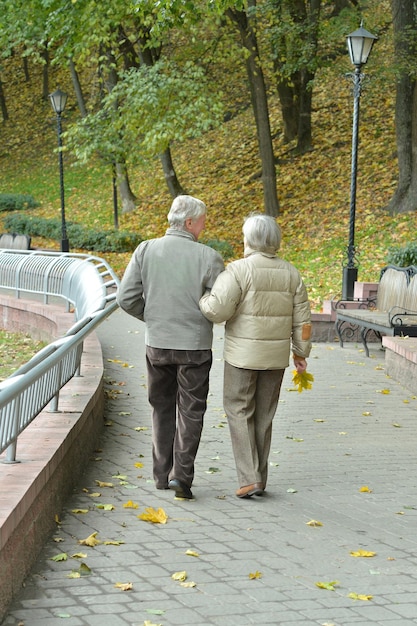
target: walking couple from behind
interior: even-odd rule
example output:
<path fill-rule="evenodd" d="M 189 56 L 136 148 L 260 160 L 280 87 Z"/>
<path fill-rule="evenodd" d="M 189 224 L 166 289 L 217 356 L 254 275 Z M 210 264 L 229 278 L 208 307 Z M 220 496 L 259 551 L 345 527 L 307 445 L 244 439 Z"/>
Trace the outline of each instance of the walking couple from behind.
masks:
<path fill-rule="evenodd" d="M 201 200 L 187 195 L 175 197 L 168 214 L 169 226 L 164 236 L 142 242 L 133 253 L 118 289 L 117 302 L 123 310 L 145 323 L 146 358 L 149 402 L 152 408 L 152 443 L 153 475 L 157 489 L 172 489 L 177 499 L 191 500 L 195 460 L 200 442 L 206 408 L 212 357 L 213 323 L 225 323 L 223 402 L 229 427 L 239 486 L 235 494 L 242 499 L 262 495 L 266 489 L 273 420 L 277 407 L 284 371 L 289 364 L 291 349 L 295 367 L 299 373 L 306 371 L 306 361 L 311 349 L 311 315 L 306 288 L 298 271 L 293 265 L 277 256 L 281 240 L 280 229 L 273 217 L 262 214 L 252 214 L 243 222 L 244 258 L 231 262 L 225 269 L 222 257 L 213 249 L 197 241 L 206 221 L 206 206 Z"/>

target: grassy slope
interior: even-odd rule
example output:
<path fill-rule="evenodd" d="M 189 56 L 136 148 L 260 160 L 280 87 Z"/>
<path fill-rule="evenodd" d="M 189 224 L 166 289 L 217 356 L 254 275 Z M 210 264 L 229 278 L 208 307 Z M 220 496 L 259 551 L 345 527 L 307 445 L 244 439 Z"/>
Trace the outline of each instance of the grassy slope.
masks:
<path fill-rule="evenodd" d="M 298 157 L 280 140 L 281 118 L 276 96 L 271 96 L 271 124 L 275 137 L 275 149 L 279 162 L 277 170 L 281 214 L 278 219 L 283 231 L 282 256 L 295 263 L 304 276 L 314 309 L 319 310 L 323 301 L 339 294 L 341 290 L 342 265 L 348 241 L 351 155 L 352 93 L 350 82 L 342 74 L 351 69 L 345 61 L 320 74 L 315 87 L 313 120 L 314 150 L 308 154 Z M 366 83 L 361 100 L 361 108 L 355 242 L 359 252 L 359 281 L 376 281 L 390 245 L 402 245 L 413 239 L 417 224 L 417 214 L 390 216 L 383 210 L 396 187 L 397 168 L 395 150 L 393 87 L 379 67 L 371 65 L 366 70 L 374 79 Z M 205 236 L 228 240 L 235 248 L 237 257 L 242 254 L 241 229 L 243 217 L 253 210 L 263 210 L 262 182 L 251 177 L 260 169 L 252 114 L 249 108 L 215 131 L 186 144 L 173 146 L 172 152 L 178 175 L 187 192 L 200 197 L 208 204 L 209 214 Z M 40 68 L 31 68 L 31 84 L 24 84 L 21 68 L 14 66 L 2 74 L 11 119 L 0 128 L 0 192 L 32 193 L 43 205 L 33 214 L 52 217 L 60 216 L 59 181 L 55 119 L 49 104 L 35 95 L 36 84 L 40 90 Z M 105 229 L 113 226 L 112 183 L 110 169 L 97 164 L 90 167 L 72 166 L 70 156 L 65 155 L 66 219 Z M 131 185 L 138 197 L 138 207 L 133 213 L 120 216 L 120 229 L 139 231 L 143 237 L 159 236 L 165 231 L 167 211 L 171 202 L 159 163 L 155 161 L 146 169 L 130 170 Z M 70 94 L 63 127 L 77 116 L 71 85 L 62 80 L 59 86 Z M 109 255 L 107 259 L 121 275 L 130 255 Z M 33 240 L 35 246 L 54 247 L 58 243 Z M 56 87 L 51 77 L 51 90 Z"/>

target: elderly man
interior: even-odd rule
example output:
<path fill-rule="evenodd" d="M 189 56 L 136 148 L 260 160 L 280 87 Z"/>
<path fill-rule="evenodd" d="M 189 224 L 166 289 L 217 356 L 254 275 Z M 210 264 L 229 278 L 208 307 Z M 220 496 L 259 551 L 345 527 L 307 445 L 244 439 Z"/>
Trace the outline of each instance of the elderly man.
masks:
<path fill-rule="evenodd" d="M 173 489 L 177 498 L 192 500 L 191 486 L 194 476 L 194 464 L 200 441 L 209 385 L 209 374 L 212 362 L 212 323 L 203 316 L 199 308 L 199 300 L 206 291 L 211 289 L 217 277 L 224 269 L 223 259 L 216 251 L 198 242 L 198 238 L 205 225 L 206 207 L 202 201 L 189 195 L 175 197 L 168 215 L 169 227 L 163 237 L 142 242 L 134 252 L 118 289 L 117 300 L 121 308 L 146 324 L 145 342 L 148 379 L 148 398 L 153 410 L 153 475 L 157 489 Z"/>

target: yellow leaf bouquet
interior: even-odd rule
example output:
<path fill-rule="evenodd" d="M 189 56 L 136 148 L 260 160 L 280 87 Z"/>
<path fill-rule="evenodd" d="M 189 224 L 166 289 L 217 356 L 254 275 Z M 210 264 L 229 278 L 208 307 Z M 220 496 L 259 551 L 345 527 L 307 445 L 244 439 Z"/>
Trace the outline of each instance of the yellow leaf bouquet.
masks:
<path fill-rule="evenodd" d="M 297 388 L 300 394 L 304 389 L 312 389 L 312 383 L 314 380 L 314 376 L 306 371 L 299 373 L 295 369 L 293 372 L 293 377 L 292 381 Z"/>

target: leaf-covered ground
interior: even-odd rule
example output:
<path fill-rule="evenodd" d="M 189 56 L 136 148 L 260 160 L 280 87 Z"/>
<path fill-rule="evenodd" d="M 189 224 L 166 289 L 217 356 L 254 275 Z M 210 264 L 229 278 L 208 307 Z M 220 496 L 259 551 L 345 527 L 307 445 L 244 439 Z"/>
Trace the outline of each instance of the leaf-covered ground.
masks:
<path fill-rule="evenodd" d="M 313 135 L 314 149 L 306 155 L 295 155 L 293 146 L 282 143 L 280 109 L 275 94 L 270 99 L 272 128 L 277 164 L 278 191 L 281 209 L 278 221 L 283 231 L 281 254 L 299 268 L 307 284 L 313 308 L 320 311 L 323 301 L 341 293 L 342 271 L 349 235 L 352 115 L 353 101 L 351 83 L 338 67 L 318 75 L 314 91 Z M 218 129 L 185 144 L 172 145 L 172 154 L 179 179 L 187 192 L 204 200 L 208 207 L 208 220 L 204 237 L 225 240 L 231 243 L 238 258 L 242 253 L 241 229 L 243 218 L 253 210 L 263 211 L 263 197 L 255 128 L 251 109 L 247 108 Z M 414 239 L 417 223 L 417 213 L 391 216 L 384 209 L 396 188 L 397 170 L 394 118 L 394 90 L 387 78 L 366 81 L 361 100 L 355 242 L 358 253 L 360 281 L 376 281 L 385 262 L 388 248 L 404 244 Z M 14 67 L 14 72 L 5 70 L 5 91 L 11 118 L 1 126 L 0 163 L 0 192 L 30 193 L 42 204 L 32 215 L 60 217 L 60 198 L 56 122 L 49 103 L 40 99 L 40 68 L 31 67 L 31 83 L 24 83 L 22 69 Z M 73 165 L 70 155 L 64 154 L 64 165 L 66 219 L 100 229 L 113 228 L 112 171 L 98 162 L 88 167 Z M 163 235 L 166 227 L 166 215 L 171 204 L 159 160 L 144 167 L 129 170 L 131 185 L 138 198 L 136 211 L 119 216 L 119 229 L 137 231 L 145 238 Z M 63 128 L 78 116 L 71 86 L 62 79 L 60 86 L 70 94 L 63 120 Z M 106 258 L 121 276 L 129 254 L 107 254 Z M 57 248 L 60 243 L 33 239 L 33 246 Z M 379 69 L 369 67 L 369 75 L 376 74 Z"/>

